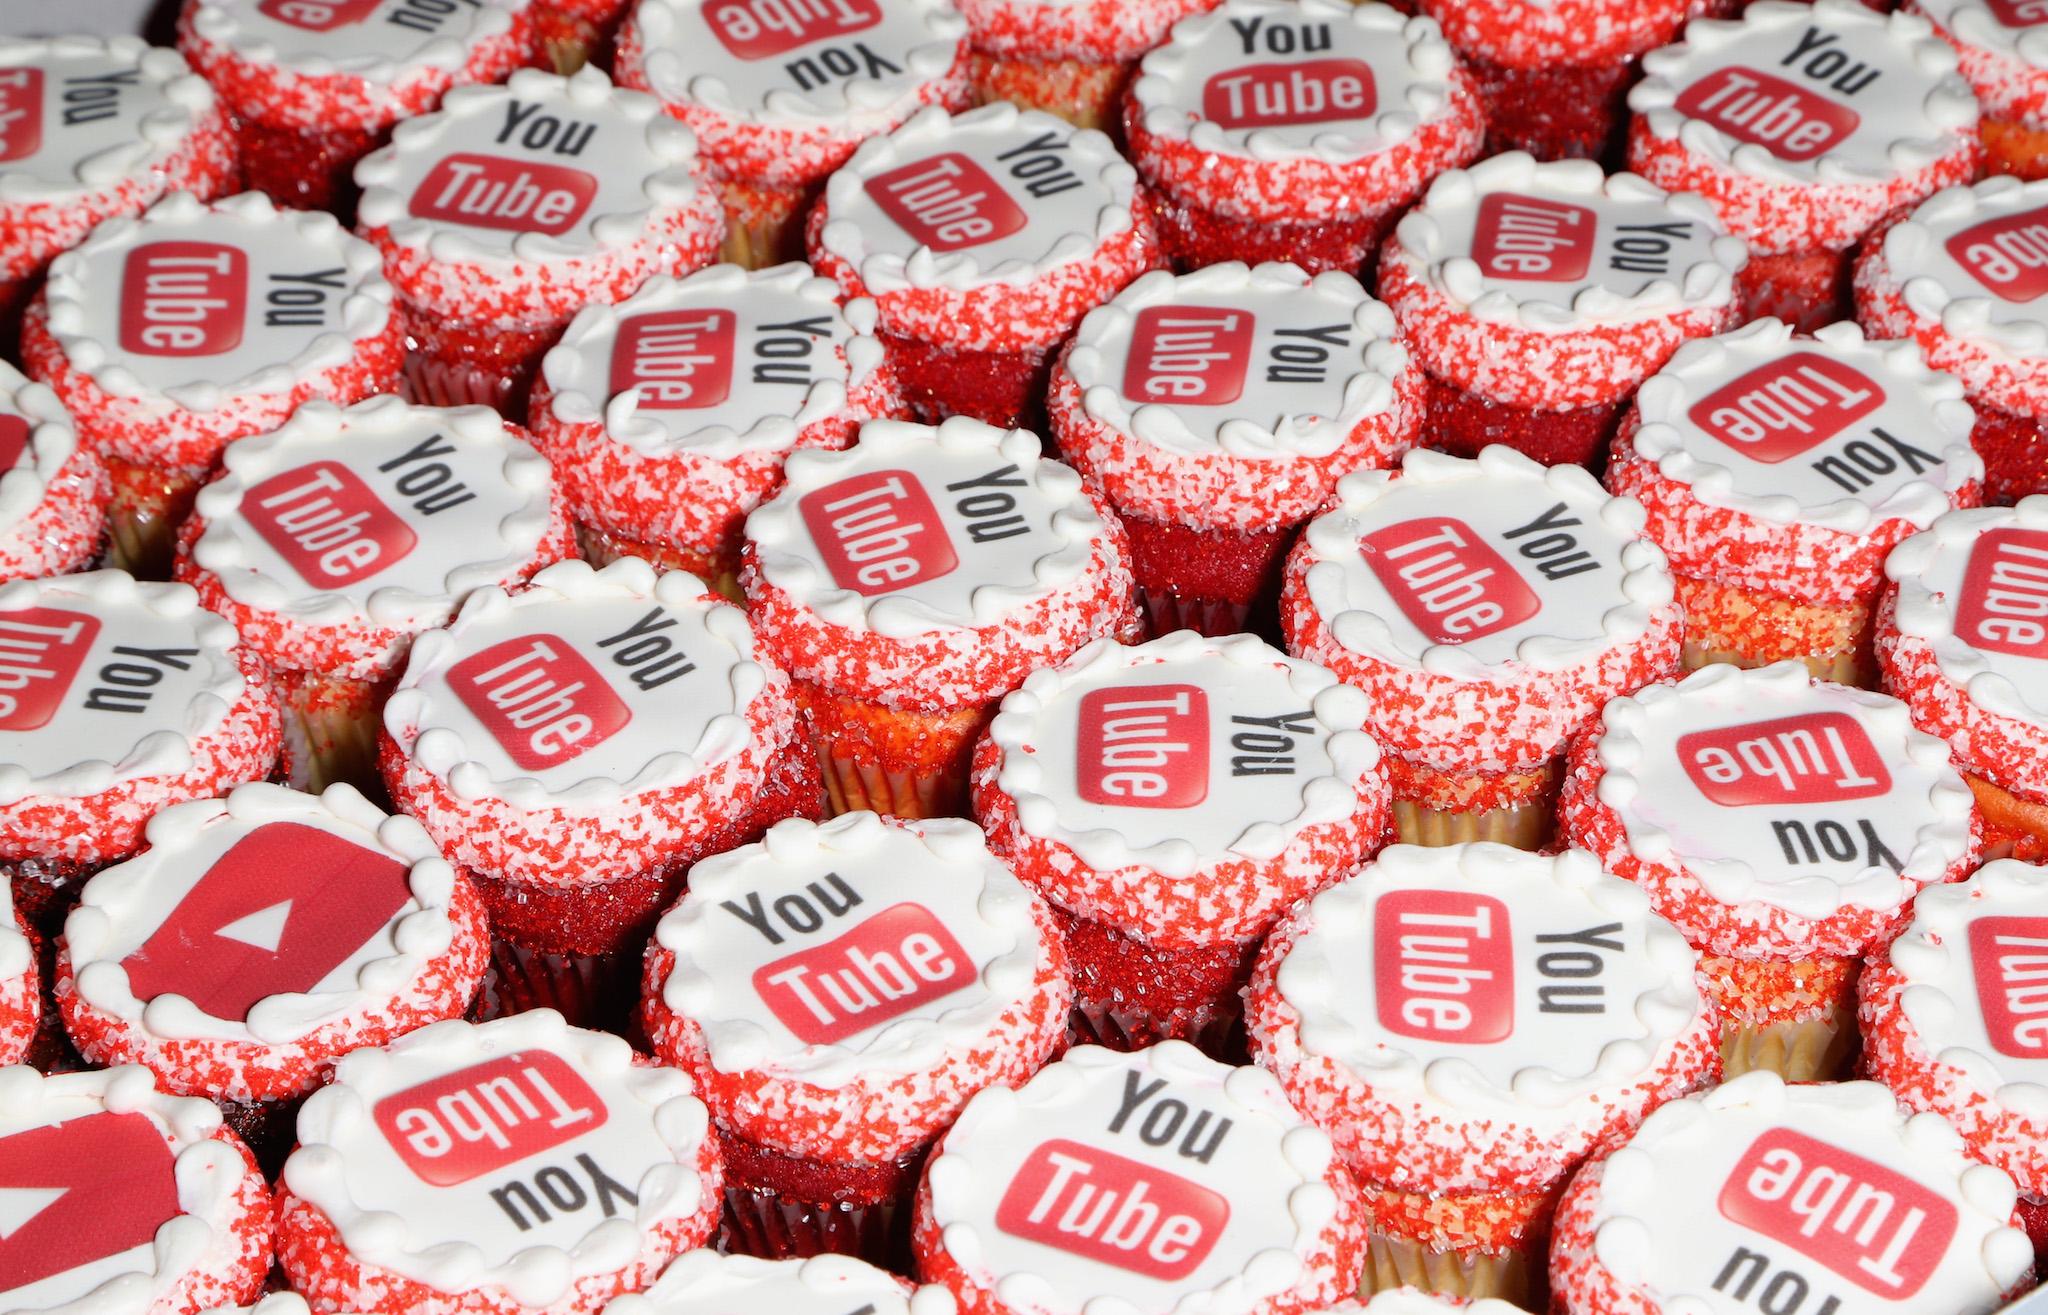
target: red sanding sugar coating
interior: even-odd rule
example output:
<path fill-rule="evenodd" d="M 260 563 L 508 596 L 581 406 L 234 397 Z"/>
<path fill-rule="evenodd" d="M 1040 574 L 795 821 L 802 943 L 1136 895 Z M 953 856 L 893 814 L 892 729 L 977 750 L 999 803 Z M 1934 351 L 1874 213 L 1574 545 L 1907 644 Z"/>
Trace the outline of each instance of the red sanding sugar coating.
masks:
<path fill-rule="evenodd" d="M 1640 419 L 1632 408 L 1616 436 L 1604 483 L 1611 492 L 1636 498 L 1647 514 L 1645 536 L 1664 550 L 1675 573 L 1701 577 L 1727 586 L 1819 604 L 1843 605 L 1871 601 L 1884 584 L 1883 564 L 1893 547 L 1922 528 L 1903 515 L 1878 521 L 1861 532 L 1849 532 L 1801 520 L 1782 522 L 1701 500 L 1692 485 L 1665 475 L 1657 464 L 1638 455 L 1631 441 Z M 1971 480 L 1948 496 L 1954 508 L 1976 507 L 1982 502 L 1982 486 Z"/>
<path fill-rule="evenodd" d="M 1530 69 L 1613 66 L 1676 39 L 1683 22 L 1709 8 L 1702 0 L 1563 0 L 1531 6 L 1519 0 L 1422 0 L 1421 10 L 1438 21 L 1453 46 L 1465 55 L 1509 67 Z"/>
<path fill-rule="evenodd" d="M 216 461 L 228 441 L 277 429 L 305 402 L 318 399 L 346 405 L 374 395 L 396 391 L 404 348 L 402 328 L 394 314 L 376 334 L 357 341 L 352 358 L 295 381 L 285 391 L 222 392 L 216 404 L 203 410 L 181 405 L 158 391 L 121 392 L 104 389 L 88 370 L 72 361 L 49 327 L 45 297 L 37 295 L 23 323 L 22 360 L 28 373 L 54 390 L 77 421 L 81 442 L 123 461 L 160 470 L 202 471 Z"/>
<path fill-rule="evenodd" d="M 643 1233 L 638 1255 L 623 1268 L 576 1278 L 562 1298 L 540 1309 L 522 1304 L 503 1287 L 479 1287 L 457 1294 L 446 1293 L 392 1271 L 357 1261 L 327 1216 L 280 1184 L 277 1195 L 277 1258 L 292 1289 L 320 1309 L 355 1312 L 361 1315 L 532 1315 L 543 1309 L 551 1315 L 598 1315 L 614 1297 L 648 1288 L 677 1254 L 707 1243 L 716 1229 L 722 1177 L 715 1138 L 704 1137 L 698 1149 L 695 1167 L 704 1208 L 691 1216 L 663 1221 Z"/>
<path fill-rule="evenodd" d="M 1572 1097 L 1568 1105 L 1532 1108 L 1527 1119 L 1482 1104 L 1455 1121 L 1433 1111 L 1434 1101 L 1416 1102 L 1398 1088 L 1378 1090 L 1355 1070 L 1303 1045 L 1301 1013 L 1283 997 L 1277 980 L 1280 968 L 1305 929 L 1298 917 L 1281 922 L 1261 951 L 1245 995 L 1246 1020 L 1255 1058 L 1278 1076 L 1293 1105 L 1331 1136 L 1342 1158 L 1363 1179 L 1422 1195 L 1484 1194 L 1502 1208 L 1523 1197 L 1522 1209 L 1498 1208 L 1488 1227 L 1475 1229 L 1473 1219 L 1447 1234 L 1461 1245 L 1512 1246 L 1542 1213 L 1565 1172 L 1613 1137 L 1625 1136 L 1658 1106 L 1720 1078 L 1719 1027 L 1706 1013 L 1675 1043 L 1656 1069 L 1623 1086 Z M 1418 1237 L 1412 1218 L 1396 1231 Z"/>
<path fill-rule="evenodd" d="M 1281 621 L 1289 652 L 1330 668 L 1347 683 L 1364 690 L 1375 704 L 1370 730 L 1385 749 L 1419 763 L 1448 766 L 1452 754 L 1458 766 L 1522 769 L 1538 766 L 1555 755 L 1568 738 L 1593 721 L 1607 700 L 1676 673 L 1684 615 L 1674 603 L 1655 608 L 1641 636 L 1573 665 L 1555 669 L 1509 662 L 1479 679 L 1451 681 L 1344 648 L 1331 634 L 1310 598 L 1306 580 L 1311 555 L 1299 547 L 1287 564 L 1281 603 Z"/>
<path fill-rule="evenodd" d="M 933 425 L 958 414 L 1004 428 L 1042 429 L 1042 403 L 1052 356 L 1051 347 L 988 351 L 961 348 L 883 331 L 878 334 L 911 416 Z"/>
<path fill-rule="evenodd" d="M 1046 353 L 1063 340 L 1083 316 L 1140 275 L 1166 264 L 1147 200 L 1133 196 L 1130 224 L 1083 258 L 1064 261 L 1045 273 L 1022 284 L 991 280 L 963 290 L 947 286 L 894 286 L 879 292 L 869 289 L 855 266 L 827 248 L 822 236 L 831 214 L 822 199 L 807 222 L 806 247 L 816 272 L 838 281 L 847 298 L 868 297 L 876 300 L 881 336 L 895 355 L 905 338 L 969 353 Z M 909 366 L 898 361 L 905 395 L 916 404 L 917 383 Z"/>
<path fill-rule="evenodd" d="M 1909 1108 L 1941 1114 L 1962 1135 L 1971 1155 L 2010 1173 L 2022 1193 L 2038 1196 L 2048 1191 L 2048 1122 L 2019 1112 L 1997 1099 L 1995 1075 L 1945 1062 L 1937 1053 L 1945 1038 L 1924 1036 L 1908 1021 L 1903 1004 L 1907 981 L 1891 962 L 1889 944 L 1877 947 L 1869 956 L 1860 982 L 1858 1014 L 1866 1072 L 1892 1090 Z"/>
<path fill-rule="evenodd" d="M 1280 571 L 1293 535 L 1293 527 L 1247 532 L 1224 529 L 1196 529 L 1125 514 L 1123 522 L 1131 544 L 1132 569 L 1153 635 L 1187 627 L 1222 636 L 1243 631 L 1254 609 L 1265 614 L 1278 594 Z M 1210 618 L 1235 622 L 1226 628 L 1210 629 L 1185 622 Z M 1170 616 L 1185 624 L 1166 624 Z"/>
<path fill-rule="evenodd" d="M 41 501 L 10 529 L 0 533 L 0 582 L 67 574 L 87 568 L 102 551 L 111 486 L 107 465 L 93 450 L 82 446 L 75 449 L 45 485 Z"/>
<path fill-rule="evenodd" d="M 1480 155 L 1485 121 L 1471 75 L 1455 67 L 1450 73 L 1448 106 L 1399 144 L 1341 164 L 1302 153 L 1271 159 L 1205 150 L 1184 137 L 1151 132 L 1136 98 L 1126 100 L 1124 122 L 1131 158 L 1157 192 L 1154 201 L 1169 252 L 1181 267 L 1195 267 L 1226 261 L 1290 260 L 1311 271 L 1358 271 L 1391 222 L 1443 171 L 1464 166 Z"/>
<path fill-rule="evenodd" d="M 1980 398 L 1972 398 L 1977 418 L 1971 434 L 1971 445 L 1985 463 L 1984 500 L 1995 505 L 2009 505 L 2035 493 L 2048 492 L 2048 421 L 2030 415 L 2014 414 Z"/>
<path fill-rule="evenodd" d="M 2048 793 L 2048 728 L 1982 708 L 1970 696 L 1965 686 L 1943 672 L 1928 639 L 1902 633 L 1897 623 L 1895 592 L 1880 605 L 1875 624 L 1874 649 L 1882 671 L 1884 690 L 1907 705 L 1916 728 L 1950 743 L 1961 767 L 2039 803 Z"/>
<path fill-rule="evenodd" d="M 1710 953 L 1743 959 L 1854 958 L 1864 953 L 1868 946 L 1895 933 L 1911 915 L 1911 899 L 1903 899 L 1891 908 L 1874 908 L 1846 902 L 1834 913 L 1810 918 L 1758 900 L 1732 905 L 1716 899 L 1681 861 L 1644 859 L 1634 852 L 1620 815 L 1600 798 L 1600 783 L 1607 773 L 1597 751 L 1605 727 L 1597 723 L 1573 743 L 1568 758 L 1569 769 L 1559 802 L 1559 825 L 1571 844 L 1599 855 L 1606 870 L 1642 886 L 1659 914 L 1679 927 L 1690 942 Z M 1959 881 L 1976 868 L 1981 850 L 1982 820 L 1972 811 L 1968 844 L 1940 875 L 1922 885 Z"/>
<path fill-rule="evenodd" d="M 1636 70 L 1632 62 L 1579 66 L 1514 67 L 1468 56 L 1485 110 L 1485 139 L 1482 156 L 1513 150 L 1526 151 L 1539 160 L 1605 159 L 1611 156 L 1626 119 L 1625 94 Z"/>
<path fill-rule="evenodd" d="M 1075 1044 L 1097 1044 L 1131 1052 L 1171 1039 L 1188 1041 L 1224 1063 L 1243 1061 L 1241 992 L 1257 948 L 1257 939 L 1171 947 L 1150 945 L 1107 924 L 1054 906 L 1053 911 L 1071 958 L 1076 993 L 1071 1027 Z"/>
<path fill-rule="evenodd" d="M 322 1083 L 334 1060 L 356 1049 L 378 1047 L 434 1021 L 463 1016 L 481 980 L 489 941 L 483 906 L 473 886 L 459 875 L 447 913 L 453 929 L 449 946 L 429 960 L 418 978 L 400 993 L 372 1007 L 323 1024 L 294 1041 L 282 1044 L 158 1036 L 142 1020 L 121 1019 L 84 1001 L 77 995 L 69 953 L 60 949 L 54 995 L 67 1030 L 79 1053 L 95 1065 L 141 1064 L 157 1075 L 159 1088 L 175 1094 L 249 1102 L 276 1102 L 303 1095 Z"/>
<path fill-rule="evenodd" d="M 752 805 L 734 825 L 721 828 L 654 867 L 593 880 L 560 882 L 507 879 L 474 871 L 470 873 L 489 910 L 492 933 L 515 945 L 542 954 L 585 957 L 629 952 L 645 939 L 658 915 L 680 895 L 689 865 L 697 859 L 755 841 L 769 826 L 790 816 L 822 821 L 826 809 L 817 756 L 801 729 L 794 731 L 768 767 L 768 780 L 749 796 Z"/>
<path fill-rule="evenodd" d="M 26 1062 L 39 1028 L 42 1008 L 41 939 L 31 932 L 25 919 L 16 924 L 21 933 L 21 944 L 26 952 L 21 972 L 11 977 L 0 977 L 0 1066 Z M 0 895 L 0 907 L 7 907 L 9 902 L 4 895 Z M 0 926 L 0 936 L 6 936 L 8 929 Z"/>
<path fill-rule="evenodd" d="M 1185 17 L 1211 9 L 1218 0 L 1077 0 L 1073 3 L 1045 3 L 1040 0 L 966 0 L 958 6 L 968 21 L 972 44 L 979 50 L 1040 60 L 1071 59 L 1099 62 L 1130 61 L 1165 39 L 1172 25 Z"/>
<path fill-rule="evenodd" d="M 1851 291 L 1852 252 L 1824 250 L 1778 254 L 1754 254 L 1735 278 L 1736 293 L 1743 309 L 1742 317 L 1746 322 L 1768 317 L 1784 321 L 1801 333 L 1809 333 L 1830 323 L 1853 317 L 1853 299 Z"/>
<path fill-rule="evenodd" d="M 1387 241 L 1380 262 L 1380 294 L 1399 319 L 1405 342 L 1431 374 L 1457 387 L 1506 405 L 1533 409 L 1570 410 L 1619 401 L 1659 368 L 1683 342 L 1732 328 L 1738 317 L 1737 303 L 1683 309 L 1626 322 L 1551 332 L 1525 329 L 1516 324 L 1475 318 L 1413 272 L 1399 235 Z"/>
<path fill-rule="evenodd" d="M 175 776 L 134 777 L 97 794 L 75 797 L 30 794 L 0 807 L 0 860 L 13 865 L 38 859 L 100 867 L 128 856 L 141 847 L 145 823 L 158 812 L 175 804 L 225 795 L 236 785 L 269 779 L 280 753 L 282 731 L 279 706 L 253 654 L 244 646 L 234 654 L 245 679 L 244 691 L 215 727 L 191 743 L 191 767 Z M 16 897 L 20 901 L 22 881 L 15 881 Z"/>
<path fill-rule="evenodd" d="M 1504 444 L 1545 465 L 1593 464 L 1612 433 L 1622 398 L 1566 410 L 1534 409 L 1500 403 L 1430 376 L 1426 385 L 1427 419 L 1421 432 L 1426 445 L 1459 457 L 1476 457 L 1485 447 Z"/>
<path fill-rule="evenodd" d="M 895 122 L 878 125 L 864 120 L 862 125 L 818 123 L 785 124 L 752 121 L 691 101 L 663 101 L 666 112 L 689 126 L 696 135 L 701 155 L 714 177 L 801 191 L 812 187 L 840 167 L 867 136 L 888 131 L 924 106 L 937 106 L 955 113 L 968 107 L 968 54 L 964 44 L 952 66 L 939 78 L 916 87 L 913 98 L 906 99 Z M 621 85 L 658 96 L 646 73 L 644 42 L 637 23 L 629 20 L 621 31 L 613 58 L 615 80 Z"/>

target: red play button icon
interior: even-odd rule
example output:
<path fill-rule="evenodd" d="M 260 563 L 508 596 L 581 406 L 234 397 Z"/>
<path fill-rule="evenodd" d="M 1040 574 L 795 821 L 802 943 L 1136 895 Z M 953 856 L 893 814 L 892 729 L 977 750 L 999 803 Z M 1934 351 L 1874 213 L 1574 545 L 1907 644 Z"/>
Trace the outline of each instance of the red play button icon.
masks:
<path fill-rule="evenodd" d="M 180 1213 L 170 1148 L 155 1126 L 143 1115 L 105 1112 L 0 1138 L 0 1307 L 8 1293 L 152 1241 L 159 1226 Z"/>
<path fill-rule="evenodd" d="M 168 992 L 180 995 L 214 1018 L 244 1022 L 252 1005 L 272 995 L 308 992 L 377 934 L 411 898 L 408 866 L 388 855 L 351 842 L 328 831 L 298 823 L 263 824 L 235 843 L 199 880 L 155 933 L 123 962 L 134 994 L 144 1002 Z"/>

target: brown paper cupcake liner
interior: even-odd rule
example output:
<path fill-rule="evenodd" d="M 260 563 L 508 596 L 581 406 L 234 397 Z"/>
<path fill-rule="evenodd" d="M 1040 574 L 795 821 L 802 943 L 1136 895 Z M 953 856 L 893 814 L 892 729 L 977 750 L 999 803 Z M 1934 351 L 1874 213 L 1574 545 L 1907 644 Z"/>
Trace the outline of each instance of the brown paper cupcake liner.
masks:
<path fill-rule="evenodd" d="M 640 957 L 636 952 L 605 955 L 566 955 L 532 951 L 493 937 L 483 979 L 469 1017 L 479 1023 L 547 1007 L 558 1011 L 574 1026 L 632 1036 L 639 1027 L 638 997 Z"/>
<path fill-rule="evenodd" d="M 1725 1081 L 1753 1070 L 1769 1070 L 1792 1082 L 1817 1082 L 1837 1080 L 1845 1074 L 1858 1040 L 1851 1015 L 1845 1014 L 1834 1018 L 1760 1024 L 1729 1022 L 1723 1024 L 1721 1046 Z"/>
<path fill-rule="evenodd" d="M 804 259 L 804 220 L 819 188 L 780 188 L 738 180 L 720 179 L 717 183 L 725 209 L 726 227 L 720 258 L 748 269 L 765 269 L 784 262 Z"/>
<path fill-rule="evenodd" d="M 1411 800 L 1394 800 L 1392 810 L 1397 838 L 1403 843 L 1435 847 L 1475 841 L 1490 841 L 1533 852 L 1541 850 L 1550 840 L 1554 820 L 1552 810 L 1544 804 L 1529 804 L 1471 812 L 1454 812 L 1431 809 Z"/>
<path fill-rule="evenodd" d="M 1092 1044 L 1123 1052 L 1135 1052 L 1168 1040 L 1182 1040 L 1221 1062 L 1244 1065 L 1249 1061 L 1241 998 L 1233 996 L 1227 1000 L 1162 1013 L 1133 1003 L 1077 999 L 1069 1017 L 1069 1045 Z"/>
<path fill-rule="evenodd" d="M 1875 673 L 1874 668 L 1852 651 L 1798 658 L 1816 678 L 1856 687 L 1866 687 L 1866 683 Z M 1758 659 L 1728 648 L 1714 647 L 1688 639 L 1681 648 L 1681 665 L 1688 673 L 1712 664 L 1726 664 L 1748 669 L 1755 669 L 1783 659 Z"/>
<path fill-rule="evenodd" d="M 377 735 L 385 688 L 384 682 L 369 682 L 315 673 L 284 673 L 277 681 L 284 714 L 284 758 L 287 781 L 293 788 L 316 794 L 331 784 L 348 783 L 373 800 L 385 799 L 385 788 L 377 763 Z"/>
<path fill-rule="evenodd" d="M 1358 1294 L 1366 1299 L 1378 1292 L 1406 1287 L 1472 1301 L 1487 1298 L 1500 1299 L 1530 1310 L 1539 1309 L 1544 1287 L 1541 1267 L 1531 1256 L 1540 1256 L 1543 1249 L 1494 1251 L 1471 1248 L 1438 1249 L 1415 1240 L 1399 1237 L 1374 1229 L 1368 1234 L 1368 1262 L 1363 1272 Z"/>
<path fill-rule="evenodd" d="M 803 1259 L 822 1254 L 849 1255 L 886 1269 L 907 1272 L 910 1258 L 910 1202 L 898 1199 L 865 1204 L 842 1202 L 817 1203 L 798 1200 L 770 1189 L 729 1186 L 724 1191 L 725 1206 L 719 1245 L 721 1250 L 768 1260 Z"/>
<path fill-rule="evenodd" d="M 222 1110 L 223 1122 L 244 1141 L 266 1178 L 276 1181 L 296 1140 L 296 1120 L 306 1094 L 276 1100 L 252 1101 L 218 1098 L 212 1102 Z"/>
<path fill-rule="evenodd" d="M 111 479 L 111 495 L 107 511 L 107 565 L 123 570 L 142 580 L 163 581 L 170 580 L 177 530 L 187 517 L 205 471 L 169 470 L 136 465 L 111 456 L 105 458 Z"/>
<path fill-rule="evenodd" d="M 1155 637 L 1182 630 L 1189 630 L 1205 636 L 1218 637 L 1248 632 L 1251 605 L 1225 599 L 1184 596 L 1167 589 L 1149 587 L 1141 583 L 1138 589 L 1138 596 L 1149 634 Z"/>
<path fill-rule="evenodd" d="M 863 810 L 906 819 L 960 816 L 965 805 L 966 784 L 941 771 L 915 772 L 889 768 L 820 745 L 820 761 L 831 815 Z"/>

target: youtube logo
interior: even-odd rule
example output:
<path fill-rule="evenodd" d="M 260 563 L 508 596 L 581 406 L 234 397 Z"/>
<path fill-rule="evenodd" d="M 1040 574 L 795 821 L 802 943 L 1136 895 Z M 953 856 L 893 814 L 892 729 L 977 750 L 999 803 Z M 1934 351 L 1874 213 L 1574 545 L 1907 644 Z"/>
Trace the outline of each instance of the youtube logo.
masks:
<path fill-rule="evenodd" d="M 134 994 L 145 1002 L 163 994 L 181 995 L 211 1017 L 240 1022 L 257 1002 L 274 995 L 309 993 L 388 925 L 411 900 L 408 867 L 396 859 L 319 828 L 291 821 L 260 825 L 232 845 L 194 884 L 158 930 L 122 962 Z"/>
<path fill-rule="evenodd" d="M 0 70 L 0 164 L 29 158 L 41 149 L 43 139 L 44 73 L 39 67 L 13 67 Z"/>
<path fill-rule="evenodd" d="M 0 1307 L 12 1308 L 6 1294 L 150 1243 L 161 1226 L 181 1213 L 170 1145 L 144 1114 L 101 1112 L 0 1138 Z"/>
<path fill-rule="evenodd" d="M 0 472 L 12 470 L 19 464 L 29 447 L 31 427 L 26 419 L 15 414 L 0 413 Z"/>

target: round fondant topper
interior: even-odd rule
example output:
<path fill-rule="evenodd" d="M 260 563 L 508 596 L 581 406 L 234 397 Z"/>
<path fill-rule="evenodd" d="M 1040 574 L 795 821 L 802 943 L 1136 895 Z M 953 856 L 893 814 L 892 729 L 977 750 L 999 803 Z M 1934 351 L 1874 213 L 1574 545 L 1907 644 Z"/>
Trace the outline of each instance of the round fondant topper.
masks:
<path fill-rule="evenodd" d="M 1978 114 L 1977 99 L 1957 72 L 1957 53 L 1935 35 L 1925 18 L 1907 12 L 1879 14 L 1852 0 L 1819 0 L 1809 5 L 1760 0 L 1735 20 L 1695 19 L 1686 26 L 1683 40 L 1644 55 L 1644 77 L 1629 93 L 1629 104 L 1661 138 L 1678 138 L 1691 152 L 1768 179 L 1835 184 L 1882 183 L 1926 167 L 1955 148 L 1956 136 L 1973 130 Z"/>
<path fill-rule="evenodd" d="M 1814 524 L 1858 534 L 1885 520 L 1899 517 L 1923 527 L 1950 508 L 1955 490 L 1981 476 L 1982 464 L 1968 444 L 1974 416 L 1956 379 L 1929 370 L 1911 342 L 1868 340 L 1853 323 L 1828 324 L 1810 338 L 1795 337 L 1789 325 L 1767 318 L 1721 336 L 1686 343 L 1636 394 L 1641 424 L 1630 439 L 1637 453 L 1704 502 L 1780 523 Z"/>
<path fill-rule="evenodd" d="M 1887 560 L 1886 572 L 1898 585 L 1895 618 L 1902 633 L 1930 643 L 1942 674 L 1966 691 L 1970 702 L 1987 712 L 2034 725 L 2048 725 L 2048 498 L 2032 497 L 2011 508 L 1956 511 L 1937 520 L 1929 531 L 1904 541 Z"/>
<path fill-rule="evenodd" d="M 451 1295 L 496 1286 L 527 1307 L 562 1302 L 578 1280 L 616 1273 L 642 1261 L 656 1231 L 710 1211 L 700 1165 L 709 1117 L 679 1070 L 637 1064 L 629 1046 L 617 1037 L 571 1028 L 549 1009 L 478 1024 L 446 1021 L 412 1033 L 384 1048 L 358 1050 L 337 1063 L 332 1082 L 309 1097 L 298 1118 L 298 1145 L 283 1169 L 283 1186 L 327 1217 L 354 1259 Z"/>
<path fill-rule="evenodd" d="M 1629 1143 L 1603 1162 L 1588 1224 L 1593 1255 L 1626 1292 L 1646 1294 L 1662 1308 L 1730 1315 L 1757 1309 L 1752 1298 L 1765 1290 L 1805 1293 L 1811 1309 L 1925 1311 L 1929 1306 L 1988 1311 L 2023 1277 L 2033 1260 L 2029 1242 L 2009 1221 L 2017 1194 L 2005 1173 L 1966 1159 L 1959 1136 L 1937 1115 L 1904 1115 L 1890 1091 L 1872 1082 L 1788 1085 L 1769 1071 L 1754 1071 L 1706 1093 L 1667 1104 L 1652 1113 Z"/>
<path fill-rule="evenodd" d="M 1640 538 L 1644 512 L 1632 499 L 1611 497 L 1579 467 L 1541 467 L 1508 447 L 1492 445 L 1473 461 L 1420 450 L 1407 455 L 1400 472 L 1357 472 L 1341 481 L 1334 509 L 1310 523 L 1303 535 L 1314 557 L 1306 578 L 1310 598 L 1340 645 L 1392 664 L 1450 675 L 1483 672 L 1510 662 L 1560 668 L 1644 633 L 1654 609 L 1670 602 L 1672 583 L 1661 552 Z"/>
<path fill-rule="evenodd" d="M 452 4 L 439 0 L 204 0 L 190 7 L 188 21 L 198 39 L 229 49 L 248 64 L 274 67 L 311 78 L 342 75 L 384 85 L 429 72 L 458 76 L 473 51 L 485 42 L 505 36 L 526 0 L 492 0 Z"/>
<path fill-rule="evenodd" d="M 1630 849 L 1638 858 L 1684 868 L 1717 903 L 1732 906 L 1755 902 L 1808 919 L 1827 918 L 1845 908 L 1892 910 L 1969 851 L 1972 795 L 1951 763 L 1948 745 L 1913 728 L 1905 705 L 1886 696 L 1813 680 L 1802 664 L 1788 661 L 1756 671 L 1714 665 L 1674 685 L 1652 686 L 1608 705 L 1597 752 L 1605 771 L 1599 798 L 1620 817 Z"/>
<path fill-rule="evenodd" d="M 214 93 L 174 51 L 150 47 L 138 38 L 67 36 L 42 39 L 0 38 L 0 204 L 58 204 L 85 191 L 108 188 L 127 178 L 140 178 L 180 150 L 215 104 Z"/>
<path fill-rule="evenodd" d="M 0 585 L 0 732 L 8 732 L 7 762 L 0 765 L 0 803 L 31 795 L 86 796 L 137 778 L 181 773 L 191 767 L 196 744 L 220 726 L 247 686 L 234 654 L 238 639 L 231 623 L 200 608 L 197 594 L 186 585 L 139 583 L 121 571 L 101 572 Z"/>
<path fill-rule="evenodd" d="M 382 813 L 347 786 L 335 786 L 318 798 L 260 783 L 241 786 L 227 798 L 176 806 L 150 820 L 145 852 L 92 878 L 66 922 L 66 946 L 81 1001 L 158 1038 L 286 1045 L 329 1023 L 385 1004 L 415 987 L 430 960 L 448 950 L 455 876 L 416 821 Z"/>
<path fill-rule="evenodd" d="M 1133 1309 L 1162 1309 L 1227 1292 L 1231 1302 L 1248 1307 L 1315 1282 L 1306 1262 L 1335 1218 L 1339 1201 L 1324 1179 L 1333 1159 L 1329 1140 L 1289 1108 L 1274 1077 L 1257 1068 L 1220 1066 L 1183 1042 L 1169 1041 L 1132 1055 L 1079 1046 L 1015 1090 L 991 1087 L 972 1099 L 926 1169 L 930 1215 L 952 1258 L 1009 1307 L 1074 1314 L 1110 1302 Z"/>
<path fill-rule="evenodd" d="M 1145 56 L 1131 95 L 1148 133 L 1187 140 L 1204 151 L 1267 161 L 1307 158 L 1330 164 L 1349 164 L 1407 141 L 1449 106 L 1455 55 L 1433 20 L 1408 18 L 1389 7 L 1354 6 L 1334 0 L 1232 0 L 1175 26 L 1168 41 Z"/>
<path fill-rule="evenodd" d="M 54 261 L 46 290 L 50 329 L 72 367 L 89 374 L 102 390 L 129 398 L 161 395 L 192 411 L 216 410 L 239 394 L 285 394 L 354 359 L 360 343 L 388 329 L 394 297 L 376 250 L 324 213 L 279 210 L 261 193 L 245 193 L 208 205 L 187 193 L 173 193 L 140 217 L 103 223 L 84 244 Z"/>
<path fill-rule="evenodd" d="M 1594 161 L 1537 162 L 1527 154 L 1512 151 L 1442 175 L 1432 183 L 1422 203 L 1400 220 L 1398 255 L 1416 275 L 1474 318 L 1551 332 L 1641 320 L 1727 304 L 1733 296 L 1733 278 L 1748 254 L 1698 195 L 1667 193 L 1632 174 L 1606 175 Z"/>

